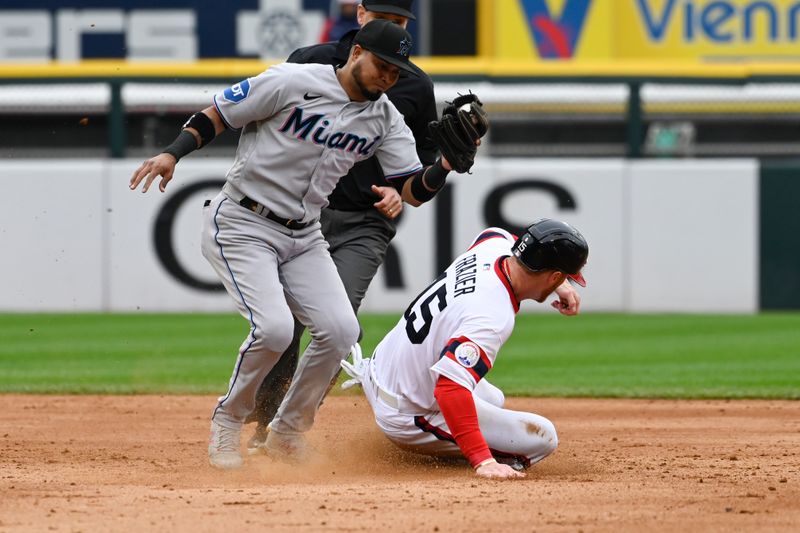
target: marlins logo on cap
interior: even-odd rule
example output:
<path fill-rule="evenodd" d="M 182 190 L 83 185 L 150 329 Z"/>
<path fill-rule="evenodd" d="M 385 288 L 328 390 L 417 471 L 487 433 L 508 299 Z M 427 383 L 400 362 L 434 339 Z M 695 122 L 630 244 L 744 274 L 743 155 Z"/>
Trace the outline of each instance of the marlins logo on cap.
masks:
<path fill-rule="evenodd" d="M 403 38 L 400 43 L 397 53 L 402 56 L 408 57 L 412 46 L 410 40 Z"/>
<path fill-rule="evenodd" d="M 412 74 L 416 74 L 414 70 L 409 64 L 409 56 L 412 45 L 411 35 L 402 27 L 388 20 L 382 19 L 375 19 L 364 25 L 355 36 L 353 42 L 387 62 L 392 64 Z"/>

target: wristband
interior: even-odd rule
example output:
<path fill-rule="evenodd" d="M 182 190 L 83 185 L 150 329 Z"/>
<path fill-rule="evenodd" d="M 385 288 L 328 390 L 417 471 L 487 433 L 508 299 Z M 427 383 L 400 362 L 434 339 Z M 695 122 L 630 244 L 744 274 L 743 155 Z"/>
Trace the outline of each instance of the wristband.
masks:
<path fill-rule="evenodd" d="M 476 470 L 481 467 L 488 464 L 494 463 L 498 462 L 493 458 L 489 458 L 481 462 L 475 466 L 475 470 Z"/>
<path fill-rule="evenodd" d="M 441 164 L 441 159 L 437 159 L 437 161 L 415 176 L 411 183 L 411 191 L 415 199 L 423 203 L 432 199 L 444 185 L 446 176 L 449 172 Z"/>
<path fill-rule="evenodd" d="M 429 201 L 437 194 L 438 190 L 429 190 L 424 184 L 423 180 L 424 172 L 420 172 L 411 180 L 411 192 L 415 199 L 423 203 Z"/>
<path fill-rule="evenodd" d="M 440 157 L 423 173 L 424 183 L 429 189 L 432 189 L 437 192 L 444 184 L 449 171 L 444 168 Z"/>
<path fill-rule="evenodd" d="M 200 148 L 211 142 L 216 137 L 216 129 L 211 119 L 204 112 L 197 112 L 189 118 L 183 126 L 183 128 L 191 127 L 197 131 L 201 140 L 199 147 Z"/>
<path fill-rule="evenodd" d="M 196 139 L 194 135 L 186 130 L 182 130 L 181 132 L 172 143 L 163 150 L 162 153 L 167 153 L 173 156 L 178 161 L 182 158 L 198 148 Z"/>

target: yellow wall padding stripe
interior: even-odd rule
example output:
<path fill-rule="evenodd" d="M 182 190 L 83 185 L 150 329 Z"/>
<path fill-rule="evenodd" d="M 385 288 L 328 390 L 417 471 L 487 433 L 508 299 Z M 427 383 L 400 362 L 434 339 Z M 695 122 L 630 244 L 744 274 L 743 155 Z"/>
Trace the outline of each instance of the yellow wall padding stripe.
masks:
<path fill-rule="evenodd" d="M 413 61 L 432 76 L 496 77 L 544 77 L 548 78 L 579 77 L 657 77 L 661 78 L 680 77 L 709 79 L 720 78 L 746 79 L 751 76 L 763 76 L 800 77 L 800 62 L 737 64 L 728 64 L 676 61 L 569 61 L 537 62 L 522 60 L 499 60 L 471 56 L 467 57 L 416 57 Z M 265 62 L 254 59 L 218 59 L 184 63 L 147 63 L 101 60 L 88 60 L 72 64 L 54 62 L 42 64 L 0 64 L 0 79 L 29 78 L 124 78 L 129 77 L 242 79 L 259 73 L 279 61 Z"/>

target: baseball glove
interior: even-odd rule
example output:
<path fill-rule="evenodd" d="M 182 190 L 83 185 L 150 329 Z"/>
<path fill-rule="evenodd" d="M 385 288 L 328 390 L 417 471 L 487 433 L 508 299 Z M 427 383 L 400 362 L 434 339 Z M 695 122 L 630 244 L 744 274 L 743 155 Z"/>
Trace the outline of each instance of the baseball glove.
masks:
<path fill-rule="evenodd" d="M 459 173 L 464 173 L 469 171 L 473 165 L 477 149 L 476 142 L 488 132 L 489 123 L 488 116 L 482 107 L 482 103 L 476 94 L 471 93 L 458 96 L 444 108 L 441 119 L 429 123 L 428 127 L 432 138 L 453 169 Z"/>

